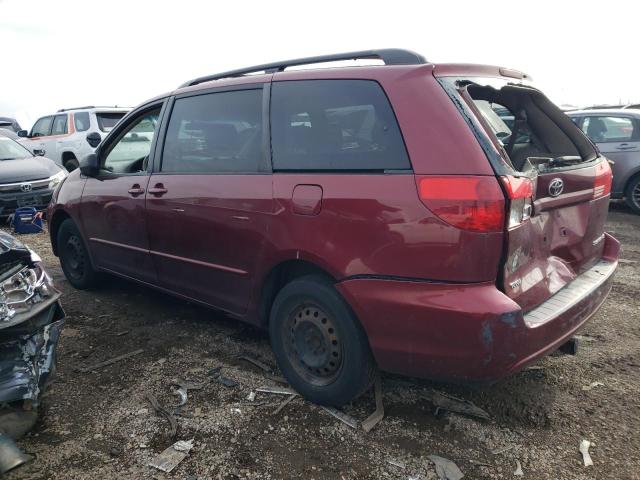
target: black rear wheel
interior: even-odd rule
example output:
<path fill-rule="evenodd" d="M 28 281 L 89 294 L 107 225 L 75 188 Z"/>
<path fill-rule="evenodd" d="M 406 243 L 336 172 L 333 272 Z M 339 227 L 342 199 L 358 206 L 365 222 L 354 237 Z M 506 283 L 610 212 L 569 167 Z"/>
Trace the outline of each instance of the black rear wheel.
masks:
<path fill-rule="evenodd" d="M 272 347 L 281 370 L 291 385 L 305 397 L 318 404 L 339 406 L 349 402 L 361 394 L 371 385 L 376 370 L 366 336 L 352 311 L 330 282 L 321 276 L 312 275 L 293 280 L 278 293 L 272 308 L 269 327 Z"/>
<path fill-rule="evenodd" d="M 99 274 L 93 268 L 87 249 L 77 228 L 72 219 L 66 219 L 60 226 L 57 236 L 57 248 L 62 268 L 66 278 L 75 288 L 82 289 L 86 289 L 97 285 L 99 278 Z"/>
<path fill-rule="evenodd" d="M 630 181 L 628 185 L 625 193 L 626 201 L 629 206 L 636 214 L 640 214 L 640 176 L 637 176 Z"/>

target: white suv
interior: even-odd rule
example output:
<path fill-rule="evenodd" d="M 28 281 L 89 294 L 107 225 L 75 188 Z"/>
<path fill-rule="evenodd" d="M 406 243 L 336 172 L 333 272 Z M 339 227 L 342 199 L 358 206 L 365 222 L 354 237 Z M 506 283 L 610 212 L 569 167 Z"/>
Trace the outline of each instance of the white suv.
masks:
<path fill-rule="evenodd" d="M 100 107 L 89 106 L 76 108 L 62 109 L 55 114 L 42 117 L 36 121 L 30 132 L 22 130 L 17 133 L 22 138 L 21 143 L 30 149 L 44 150 L 46 156 L 69 171 L 78 168 L 79 162 L 86 155 L 94 152 L 104 136 L 129 112 L 131 108 L 113 107 Z"/>

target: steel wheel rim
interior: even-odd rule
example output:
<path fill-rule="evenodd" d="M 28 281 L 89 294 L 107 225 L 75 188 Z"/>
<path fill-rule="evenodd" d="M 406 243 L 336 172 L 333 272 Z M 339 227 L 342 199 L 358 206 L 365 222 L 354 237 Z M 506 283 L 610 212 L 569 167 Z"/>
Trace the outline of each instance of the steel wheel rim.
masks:
<path fill-rule="evenodd" d="M 76 236 L 72 236 L 67 240 L 65 247 L 65 263 L 70 274 L 76 279 L 82 277 L 85 261 L 84 252 L 80 243 L 80 241 Z"/>
<path fill-rule="evenodd" d="M 632 192 L 632 200 L 636 207 L 640 209 L 640 182 L 637 182 Z"/>
<path fill-rule="evenodd" d="M 287 317 L 283 331 L 283 339 L 286 353 L 296 373 L 314 386 L 325 386 L 333 382 L 339 374 L 342 367 L 343 354 L 342 343 L 339 338 L 334 319 L 322 308 L 314 304 L 303 304 L 294 308 Z"/>

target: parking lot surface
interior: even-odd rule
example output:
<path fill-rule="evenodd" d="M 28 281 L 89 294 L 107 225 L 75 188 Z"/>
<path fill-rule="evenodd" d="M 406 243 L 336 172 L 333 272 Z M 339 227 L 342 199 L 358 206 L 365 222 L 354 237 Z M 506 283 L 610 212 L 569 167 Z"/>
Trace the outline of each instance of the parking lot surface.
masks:
<path fill-rule="evenodd" d="M 44 399 L 40 419 L 35 429 L 18 444 L 36 459 L 7 476 L 11 479 L 95 479 L 99 478 L 258 479 L 303 478 L 307 479 L 438 478 L 429 455 L 438 455 L 455 462 L 468 479 L 513 478 L 518 460 L 527 479 L 640 479 L 640 217 L 634 215 L 622 204 L 613 204 L 606 229 L 622 242 L 621 261 L 611 294 L 600 311 L 580 333 L 578 356 L 555 354 L 497 385 L 478 387 L 453 386 L 387 375 L 382 377 L 386 418 L 370 432 L 348 427 L 318 407 L 297 397 L 275 414 L 284 396 L 258 392 L 252 402 L 246 398 L 260 386 L 283 387 L 261 369 L 236 357 L 246 355 L 276 369 L 266 334 L 222 315 L 122 280 L 110 279 L 100 290 L 75 291 L 65 280 L 45 234 L 22 236 L 22 240 L 39 252 L 62 293 L 68 320 L 58 348 L 58 372 Z M 437 410 L 430 399 L 435 390 L 468 400 L 489 413 L 489 421 Z M 170 474 L 147 466 L 151 460 L 176 440 L 195 440 L 192 451 Z M 366 394 L 343 411 L 361 421 L 376 409 L 372 394 Z M 169 439 L 169 422 L 153 410 L 146 396 L 149 392 L 177 418 L 177 436 Z M 187 390 L 187 403 L 178 410 L 174 382 L 182 380 L 202 388 Z M 578 447 L 582 439 L 590 440 L 593 466 L 585 467 Z M 142 348 L 142 352 L 92 371 L 82 369 Z M 234 382 L 221 383 L 215 372 Z"/>

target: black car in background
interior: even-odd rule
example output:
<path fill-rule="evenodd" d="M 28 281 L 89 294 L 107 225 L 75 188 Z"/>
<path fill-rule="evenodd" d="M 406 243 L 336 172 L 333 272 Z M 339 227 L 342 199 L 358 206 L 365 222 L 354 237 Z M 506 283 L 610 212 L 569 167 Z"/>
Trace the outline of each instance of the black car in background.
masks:
<path fill-rule="evenodd" d="M 5 218 L 13 213 L 17 207 L 34 207 L 39 210 L 44 210 L 47 206 L 55 189 L 67 176 L 67 172 L 48 158 L 35 155 L 21 144 L 10 138 L 0 128 L 0 218 Z"/>

